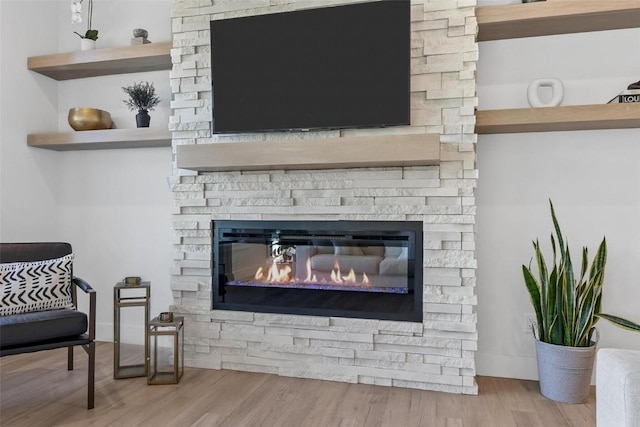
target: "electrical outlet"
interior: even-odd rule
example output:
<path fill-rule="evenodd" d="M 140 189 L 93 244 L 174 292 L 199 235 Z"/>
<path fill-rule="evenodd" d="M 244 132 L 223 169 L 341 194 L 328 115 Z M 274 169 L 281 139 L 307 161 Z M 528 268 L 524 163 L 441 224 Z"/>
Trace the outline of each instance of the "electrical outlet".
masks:
<path fill-rule="evenodd" d="M 535 328 L 537 334 L 537 319 L 535 315 L 536 314 L 526 313 L 524 314 L 523 331 L 525 333 L 532 333 L 532 327 Z"/>

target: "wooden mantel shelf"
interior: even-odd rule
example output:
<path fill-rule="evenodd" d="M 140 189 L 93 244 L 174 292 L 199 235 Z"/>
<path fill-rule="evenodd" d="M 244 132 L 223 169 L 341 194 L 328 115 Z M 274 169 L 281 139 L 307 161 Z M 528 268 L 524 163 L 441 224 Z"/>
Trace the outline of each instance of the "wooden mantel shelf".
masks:
<path fill-rule="evenodd" d="M 180 145 L 176 147 L 178 168 L 200 171 L 267 170 L 280 169 L 306 169 L 401 166 L 434 165 L 439 164 L 440 152 L 439 134 L 421 134 L 419 135 L 402 135 L 323 139 L 249 142 L 219 143 L 192 145 Z"/>
<path fill-rule="evenodd" d="M 640 103 L 628 103 L 624 104 L 584 105 L 541 108 L 530 108 L 476 111 L 476 133 L 481 134 L 514 133 L 533 132 L 564 131 L 633 128 L 640 128 Z"/>
<path fill-rule="evenodd" d="M 135 129 L 117 129 L 86 131 L 79 131 L 60 133 L 48 133 L 30 134 L 26 137 L 28 146 L 59 151 L 131 148 L 171 147 L 171 134 L 167 129 L 159 128 L 137 128 Z"/>
<path fill-rule="evenodd" d="M 478 41 L 484 41 L 561 34 L 629 28 L 639 27 L 640 18 L 640 0 L 550 0 L 542 2 L 496 6 L 477 7 L 476 14 L 479 28 Z"/>
<path fill-rule="evenodd" d="M 142 45 L 137 45 L 81 51 L 33 57 L 28 58 L 28 69 L 56 80 L 64 80 L 118 74 L 164 70 L 170 70 L 172 65 L 170 51 L 173 42 L 161 42 Z"/>

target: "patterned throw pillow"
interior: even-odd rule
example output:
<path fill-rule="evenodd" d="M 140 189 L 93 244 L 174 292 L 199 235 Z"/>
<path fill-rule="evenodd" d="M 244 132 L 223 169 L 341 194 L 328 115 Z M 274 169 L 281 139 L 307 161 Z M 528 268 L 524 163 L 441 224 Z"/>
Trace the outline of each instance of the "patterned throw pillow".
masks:
<path fill-rule="evenodd" d="M 21 262 L 0 264 L 0 316 L 73 307 L 71 295 L 71 274 L 73 258 L 73 253 L 60 258 L 33 262 Z"/>

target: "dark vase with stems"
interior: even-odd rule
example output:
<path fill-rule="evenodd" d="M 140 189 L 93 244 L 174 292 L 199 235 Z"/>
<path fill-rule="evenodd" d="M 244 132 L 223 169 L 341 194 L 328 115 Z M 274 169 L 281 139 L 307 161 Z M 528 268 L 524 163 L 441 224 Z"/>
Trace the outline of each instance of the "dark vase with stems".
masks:
<path fill-rule="evenodd" d="M 147 110 L 140 109 L 139 111 L 138 109 L 138 113 L 136 116 L 136 123 L 138 128 L 143 127 L 149 127 L 150 123 L 150 115 L 149 115 Z"/>
<path fill-rule="evenodd" d="M 145 82 L 140 82 L 127 87 L 122 87 L 123 91 L 129 95 L 130 98 L 122 101 L 133 111 L 137 110 L 139 112 L 136 116 L 136 124 L 138 128 L 143 127 L 149 127 L 150 122 L 150 118 L 148 111 L 153 109 L 160 102 L 160 98 L 156 95 L 153 83 Z"/>

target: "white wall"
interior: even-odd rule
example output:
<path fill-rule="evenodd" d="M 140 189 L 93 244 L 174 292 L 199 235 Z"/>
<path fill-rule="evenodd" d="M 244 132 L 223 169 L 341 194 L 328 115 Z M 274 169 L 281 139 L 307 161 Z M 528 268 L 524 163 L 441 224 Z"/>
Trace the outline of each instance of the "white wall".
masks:
<path fill-rule="evenodd" d="M 609 252 L 603 306 L 603 311 L 640 321 L 640 261 L 640 131 L 620 130 L 492 135 L 480 135 L 477 149 L 480 175 L 477 196 L 478 317 L 479 339 L 477 362 L 478 374 L 537 379 L 534 342 L 530 334 L 524 332 L 523 315 L 532 311 L 522 278 L 521 265 L 529 262 L 533 253 L 531 241 L 537 237 L 548 250 L 552 226 L 548 204 L 549 197 L 553 200 L 563 232 L 568 236 L 575 259 L 579 259 L 582 246 L 588 246 L 593 254 L 602 238 L 606 234 Z M 603 104 L 639 78 L 640 58 L 637 54 L 640 30 L 632 29 L 480 43 L 478 76 L 480 109 L 528 107 L 526 91 L 529 82 L 536 78 L 556 77 L 564 81 L 565 97 L 563 105 L 586 104 Z M 640 335 L 618 329 L 603 321 L 597 325 L 601 332 L 600 347 L 616 347 L 640 349 Z"/>
<path fill-rule="evenodd" d="M 57 165 L 59 154 L 55 152 L 30 148 L 26 144 L 26 133 L 50 130 L 56 126 L 56 112 L 58 97 L 55 81 L 30 72 L 26 68 L 28 56 L 45 54 L 56 51 L 56 36 L 59 22 L 49 17 L 57 15 L 57 3 L 45 1 L 0 1 L 0 242 L 55 240 L 60 238 L 57 227 Z M 38 30 L 24 30 L 28 21 L 29 28 Z M 46 34 L 54 34 L 47 38 Z"/>
<path fill-rule="evenodd" d="M 66 119 L 68 109 L 75 106 L 89 106 L 109 110 L 117 128 L 135 128 L 135 112 L 130 112 L 122 102 L 125 97 L 120 87 L 144 80 L 154 83 L 163 102 L 151 114 L 151 127 L 167 127 L 171 99 L 168 71 L 119 75 L 58 82 L 26 70 L 26 58 L 30 56 L 79 50 L 79 38 L 72 31 L 85 32 L 86 24 L 71 24 L 69 1 L 0 1 L 2 16 L 2 182 L 2 241 L 18 241 L 59 239 L 72 243 L 76 257 L 74 273 L 90 282 L 98 294 L 97 339 L 111 341 L 113 331 L 113 285 L 125 276 L 136 275 L 152 282 L 151 315 L 167 310 L 172 301 L 169 283 L 171 263 L 171 236 L 170 217 L 173 202 L 166 179 L 172 174 L 171 148 L 134 149 L 57 152 L 26 147 L 26 133 L 42 131 L 71 131 Z M 129 45 L 133 28 L 147 28 L 151 42 L 171 40 L 170 0 L 122 1 L 96 0 L 94 4 L 93 27 L 99 30 L 98 48 Z M 140 316 L 126 316 L 123 341 L 131 341 L 141 336 Z M 15 36 L 24 33 L 23 28 L 26 21 L 39 31 L 28 38 Z M 50 33 L 58 37 L 42 37 Z"/>

